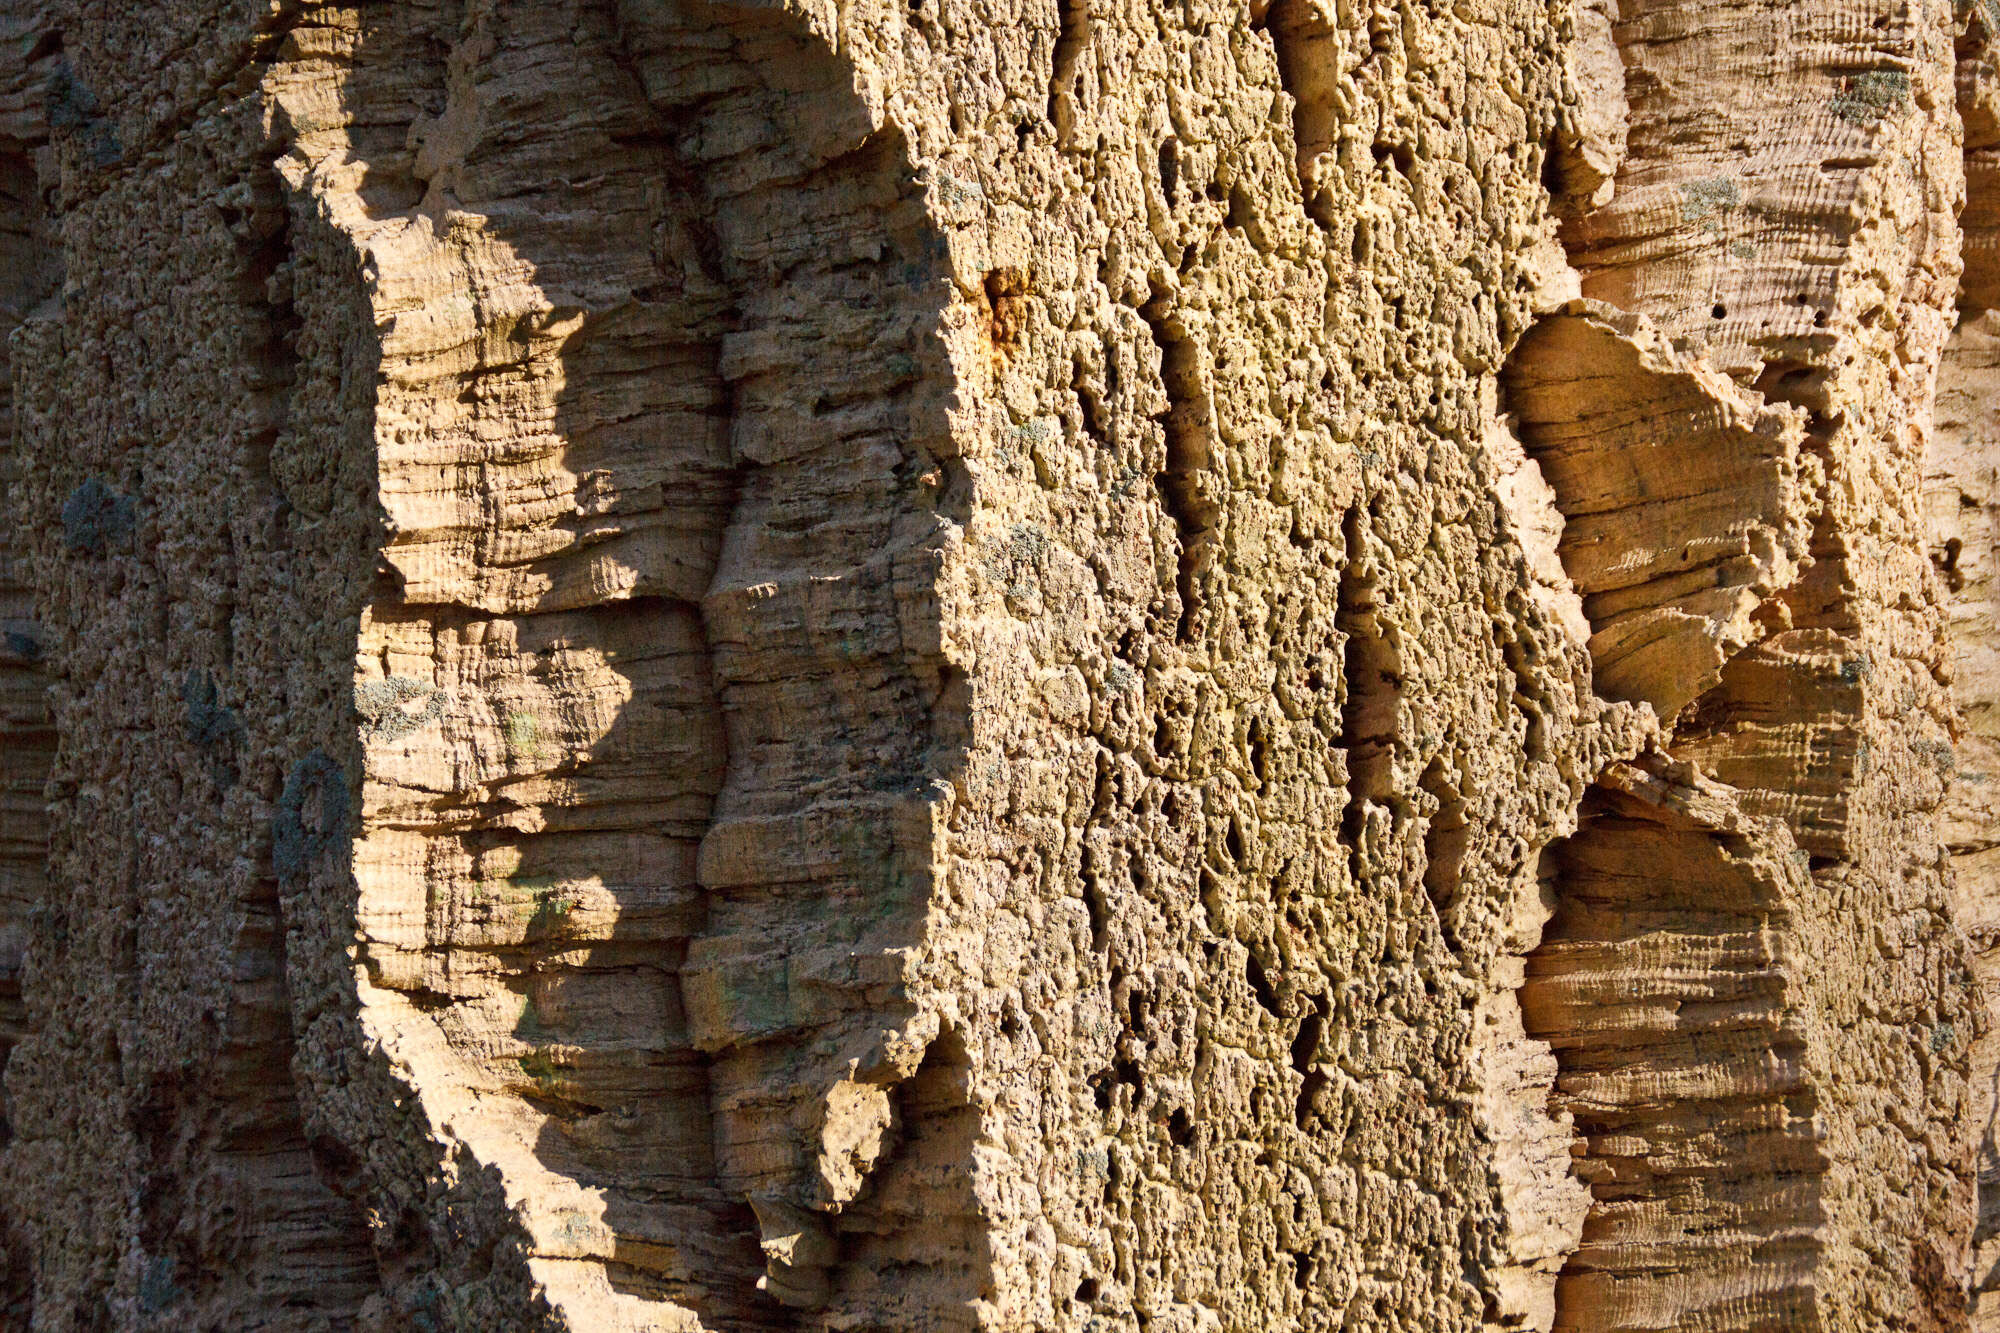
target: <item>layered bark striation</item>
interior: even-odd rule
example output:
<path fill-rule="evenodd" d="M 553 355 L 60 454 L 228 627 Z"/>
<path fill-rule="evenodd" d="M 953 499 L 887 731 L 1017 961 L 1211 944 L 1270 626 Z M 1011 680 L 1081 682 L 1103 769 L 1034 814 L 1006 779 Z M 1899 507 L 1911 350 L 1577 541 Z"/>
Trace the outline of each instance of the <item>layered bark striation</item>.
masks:
<path fill-rule="evenodd" d="M 0 303 L 16 335 L 5 470 L 19 513 L 0 555 L 0 1057 L 6 1058 L 8 1319 L 30 1328 L 566 1329 L 1946 1329 L 1963 1326 L 1968 1068 L 1990 1065 L 1952 912 L 1978 927 L 1987 818 L 1948 741 L 1979 718 L 1984 323 L 1952 324 L 1964 181 L 1969 256 L 1981 253 L 1987 12 L 1924 4 L 1158 4 L 920 0 L 810 7 L 679 0 L 173 0 L 153 13 L 69 0 L 0 8 Z M 1955 722 L 1943 638 L 1946 597 L 1966 637 Z M 1927 466 L 1939 358 L 1952 395 Z"/>
<path fill-rule="evenodd" d="M 1809 879 L 1774 820 L 1762 826 L 1738 813 L 1731 793 L 1685 769 L 1656 764 L 1613 767 L 1585 803 L 1582 826 L 1550 858 L 1560 903 L 1527 967 L 1522 997 L 1529 1033 L 1549 1040 L 1561 1065 L 1556 1097 L 1582 1136 L 1577 1169 L 1593 1199 L 1577 1250 L 1567 1259 L 1557 1291 L 1557 1328 L 1811 1328 L 1825 1324 L 1820 1277 L 1828 1245 L 1820 1101 L 1826 1090 L 1824 1012 L 1813 952 L 1829 935 Z"/>

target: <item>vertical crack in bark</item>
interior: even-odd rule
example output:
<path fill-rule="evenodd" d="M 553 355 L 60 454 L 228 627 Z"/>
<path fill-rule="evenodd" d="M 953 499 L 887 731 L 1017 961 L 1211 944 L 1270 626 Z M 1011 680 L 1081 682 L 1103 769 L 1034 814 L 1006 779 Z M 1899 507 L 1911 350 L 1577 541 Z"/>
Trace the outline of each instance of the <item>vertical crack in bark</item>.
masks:
<path fill-rule="evenodd" d="M 570 1321 L 649 1320 L 677 1307 L 724 1327 L 763 1326 L 777 1311 L 754 1290 L 761 1265 L 750 1209 L 718 1184 L 708 1062 L 690 1036 L 679 975 L 710 914 L 695 860 L 730 758 L 702 608 L 743 478 L 729 456 L 730 390 L 720 360 L 735 320 L 707 198 L 637 85 L 607 6 L 574 27 L 558 12 L 508 19 L 506 39 L 563 76 L 532 89 L 487 62 L 501 20 L 476 4 L 440 59 L 438 96 L 409 142 L 371 141 L 369 191 L 350 195 L 330 153 L 323 205 L 374 276 L 373 301 L 434 316 L 389 327 L 381 347 L 377 481 L 389 523 L 381 559 L 396 580 L 377 589 L 362 628 L 354 699 L 368 753 L 357 867 L 366 948 L 363 1017 L 399 1051 L 400 1071 L 431 1117 L 451 1125 L 442 1145 L 498 1172 L 533 1205 L 517 1221 L 487 1200 L 461 1200 L 437 1264 L 498 1292 L 520 1281 Z M 615 238 L 561 206 L 536 141 L 465 137 L 470 125 L 539 123 L 560 88 L 591 110 L 572 127 L 619 167 L 593 181 L 596 211 L 628 221 Z M 372 81 L 348 87 L 349 113 L 369 133 L 372 95 L 396 96 L 396 41 L 379 28 Z M 440 227 L 431 189 L 450 181 L 458 224 Z M 518 1225 L 526 1235 L 525 1272 L 500 1262 Z M 398 1309 L 421 1311 L 421 1283 L 393 1293 Z M 383 1177 L 372 1188 L 392 1197 L 414 1184 Z"/>
<path fill-rule="evenodd" d="M 67 355 L 71 310 L 51 304 L 19 329 L 4 474 L 23 507 L 10 531 L 35 542 L 33 615 L 18 604 L 27 547 L 6 553 L 7 653 L 53 682 L 54 717 L 33 718 L 45 695 L 9 670 L 9 721 L 28 725 L 7 740 L 8 820 L 33 815 L 36 848 L 69 891 L 0 929 L 9 952 L 25 938 L 23 1016 L 9 1080 L 23 1131 L 8 1146 L 9 1220 L 33 1238 L 38 1320 L 87 1322 L 114 1308 L 186 1326 L 236 1326 L 283 1307 L 308 1320 L 352 1321 L 377 1277 L 363 1218 L 320 1179 L 301 1118 L 278 888 L 257 863 L 265 739 L 242 714 L 273 662 L 238 658 L 239 634 L 256 644 L 271 628 L 245 596 L 283 557 L 271 541 L 269 452 L 289 421 L 298 364 L 284 195 L 260 138 L 235 133 L 255 102 L 197 87 L 147 131 L 145 151 L 188 149 L 173 175 L 120 146 L 106 104 L 63 59 L 62 39 L 14 16 L 7 37 L 37 68 L 0 71 L 7 333 L 53 288 L 54 241 L 39 225 L 41 194 L 27 159 L 43 129 L 18 122 L 24 84 L 55 135 L 43 158 L 68 244 L 158 213 L 173 188 L 211 201 L 170 232 L 138 230 L 122 263 L 78 267 L 67 290 L 130 312 L 125 337 L 87 368 Z M 246 87 L 272 73 L 291 15 L 217 53 Z M 49 1183 L 60 1178 L 94 1201 L 81 1213 L 58 1204 Z M 185 433 L 177 450 L 154 454 L 152 436 L 166 420 Z M 40 778 L 25 768 L 53 766 L 46 806 Z M 255 702 L 280 713 L 275 690 Z"/>
<path fill-rule="evenodd" d="M 1725 661 L 1763 632 L 1754 615 L 1763 602 L 1791 583 L 1806 552 L 1806 503 L 1798 481 L 1802 428 L 1794 413 L 1767 407 L 1712 370 L 1672 350 L 1646 320 L 1579 301 L 1538 323 L 1520 340 L 1501 374 L 1507 410 L 1516 416 L 1521 444 L 1541 469 L 1564 521 L 1557 548 L 1564 568 L 1583 599 L 1597 689 L 1608 697 L 1648 702 L 1666 720 L 1716 683 Z"/>
<path fill-rule="evenodd" d="M 725 356 L 737 400 L 731 450 L 748 464 L 721 561 L 703 603 L 730 737 L 731 770 L 701 847 L 699 873 L 713 905 L 708 928 L 693 947 L 683 985 L 694 1041 L 713 1058 L 719 1180 L 756 1209 L 767 1263 L 764 1288 L 785 1304 L 854 1320 L 885 1302 L 919 1319 L 958 1320 L 958 1278 L 937 1273 L 929 1243 L 908 1235 L 881 1235 L 860 1253 L 902 1246 L 928 1257 L 869 1276 L 840 1238 L 843 1217 L 867 1192 L 897 1140 L 889 1128 L 895 1087 L 916 1074 L 926 1042 L 890 1035 L 884 1025 L 923 1024 L 900 980 L 899 955 L 920 939 L 933 880 L 934 778 L 961 753 L 967 682 L 925 643 L 936 608 L 918 588 L 933 566 L 938 517 L 965 494 L 960 463 L 936 446 L 947 437 L 934 388 L 949 376 L 926 303 L 943 285 L 891 280 L 932 262 L 928 223 L 911 182 L 906 140 L 887 127 L 826 158 L 805 189 L 759 179 L 723 202 L 726 249 L 746 292 L 751 245 L 774 244 L 836 315 L 809 327 L 787 315 L 793 292 L 756 290 Z M 866 259 L 827 249 L 816 239 L 828 228 L 878 239 Z M 976 1251 L 966 1261 L 984 1290 L 984 1261 Z M 857 960 L 852 981 L 829 949 Z M 810 976 L 819 998 L 797 989 Z"/>
<path fill-rule="evenodd" d="M 203 1085 L 173 1074 L 154 1077 L 133 1118 L 135 1136 L 157 1179 L 148 1185 L 140 1241 L 156 1267 L 154 1284 L 174 1287 L 177 1300 L 199 1300 L 206 1287 L 229 1291 L 237 1276 L 216 1270 L 187 1231 L 177 1182 L 186 1179 L 191 1140 L 216 1157 L 222 1177 L 242 1182 L 244 1229 L 253 1239 L 246 1262 L 249 1304 L 282 1304 L 350 1319 L 376 1290 L 378 1276 L 361 1208 L 331 1192 L 308 1141 L 293 1064 L 296 1053 L 281 885 L 259 874 L 232 946 L 235 965 L 222 1054 Z M 282 503 L 272 457 L 288 441 L 296 448 L 300 431 L 291 414 L 301 385 L 304 320 L 293 299 L 295 239 L 283 181 L 268 159 L 256 163 L 220 208 L 235 249 L 250 422 L 231 461 L 246 513 L 269 514 Z M 267 632 L 269 603 L 256 608 L 252 572 L 232 567 L 208 613 L 213 632 L 180 678 L 180 738 L 192 749 L 209 789 L 198 798 L 226 810 L 256 747 L 241 712 L 248 687 L 238 659 L 238 634 L 255 643 Z"/>
<path fill-rule="evenodd" d="M 1341 51 L 1336 28 L 1322 0 L 1252 0 L 1252 26 L 1269 34 L 1283 89 L 1292 99 L 1291 115 L 1297 176 L 1306 213 L 1322 228 L 1330 228 L 1335 214 L 1326 176 L 1340 133 L 1340 105 L 1337 88 L 1341 67 Z"/>
<path fill-rule="evenodd" d="M 1442 755 L 1431 760 L 1419 781 L 1419 789 L 1429 797 L 1434 806 L 1425 819 L 1423 884 L 1437 914 L 1440 930 L 1448 946 L 1458 948 L 1453 917 L 1470 836 L 1466 803 L 1448 769 Z"/>
<path fill-rule="evenodd" d="M 1168 408 L 1160 419 L 1165 438 L 1164 464 L 1156 482 L 1163 505 L 1174 524 L 1178 545 L 1176 586 L 1179 605 L 1175 637 L 1182 643 L 1193 643 L 1204 629 L 1202 577 L 1212 559 L 1220 505 L 1209 496 L 1215 447 L 1213 405 L 1205 383 L 1198 346 L 1169 293 L 1156 289 L 1141 311 L 1161 356 L 1161 375 Z"/>
<path fill-rule="evenodd" d="M 1387 801 L 1395 792 L 1393 766 L 1401 718 L 1403 671 L 1400 647 L 1385 616 L 1369 532 L 1369 513 L 1364 507 L 1350 509 L 1345 520 L 1345 558 L 1338 587 L 1335 627 L 1343 635 L 1343 695 L 1341 738 L 1348 765 L 1347 802 L 1342 834 L 1349 849 L 1358 851 L 1366 817 L 1366 803 Z"/>
<path fill-rule="evenodd" d="M 934 1328 L 943 1333 L 970 1333 L 981 1326 L 971 1303 L 992 1296 L 990 1241 L 984 1211 L 973 1190 L 969 1163 L 981 1134 L 979 1113 L 972 1098 L 970 1059 L 957 1032 L 947 1027 L 929 1046 L 915 1074 L 892 1090 L 888 1146 L 874 1163 L 860 1194 L 836 1215 L 828 1306 L 840 1311 L 867 1311 L 868 1321 L 882 1327 Z"/>
<path fill-rule="evenodd" d="M 1945 839 L 1952 856 L 1955 913 L 1971 947 L 1972 983 L 1984 1011 L 1986 1030 L 1972 1040 L 1968 1120 L 1976 1156 L 1977 1213 L 1969 1276 L 1974 1330 L 1985 1333 L 2000 1327 L 2000 807 L 2000 644 L 1995 625 L 2000 623 L 2000 480 L 1992 445 L 2000 430 L 2000 322 L 1990 309 L 1966 309 L 1948 345 L 1939 377 L 1935 434 L 1925 460 L 1925 495 L 1931 556 L 1951 596 L 1952 679 L 1959 718 L 1955 771 L 1943 814 Z M 1968 227 L 1977 225 L 1968 205 Z"/>
<path fill-rule="evenodd" d="M 1047 117 L 1056 130 L 1058 143 L 1068 144 L 1076 116 L 1077 81 L 1083 54 L 1091 40 L 1090 0 L 1056 0 L 1058 15 L 1058 30 L 1054 39 L 1047 109 Z"/>

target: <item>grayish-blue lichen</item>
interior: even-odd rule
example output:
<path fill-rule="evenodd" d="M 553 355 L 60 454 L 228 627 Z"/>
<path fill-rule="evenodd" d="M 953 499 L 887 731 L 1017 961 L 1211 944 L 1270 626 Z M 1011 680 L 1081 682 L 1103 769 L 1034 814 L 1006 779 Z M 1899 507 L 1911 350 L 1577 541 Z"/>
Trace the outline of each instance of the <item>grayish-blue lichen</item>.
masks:
<path fill-rule="evenodd" d="M 136 526 L 136 500 L 116 492 L 99 477 L 91 476 L 76 488 L 65 501 L 60 515 L 66 548 L 74 552 L 96 556 L 105 555 L 112 545 L 130 535 Z"/>
<path fill-rule="evenodd" d="M 339 764 L 322 750 L 314 748 L 297 763 L 285 781 L 272 822 L 273 864 L 281 881 L 294 881 L 321 855 L 337 844 L 345 833 L 348 821 L 349 797 L 346 774 Z"/>
<path fill-rule="evenodd" d="M 181 691 L 185 707 L 183 723 L 187 737 L 204 752 L 204 763 L 211 780 L 224 791 L 234 786 L 238 778 L 236 753 L 246 736 L 245 727 L 234 711 L 220 703 L 218 687 L 213 677 L 205 669 L 188 672 Z"/>

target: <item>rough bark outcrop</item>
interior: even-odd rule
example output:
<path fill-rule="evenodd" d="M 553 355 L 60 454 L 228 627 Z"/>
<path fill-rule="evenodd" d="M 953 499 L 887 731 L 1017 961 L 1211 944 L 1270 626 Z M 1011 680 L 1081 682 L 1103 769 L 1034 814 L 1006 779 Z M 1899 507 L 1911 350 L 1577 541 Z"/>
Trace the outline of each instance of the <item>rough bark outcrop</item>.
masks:
<path fill-rule="evenodd" d="M 1983 1071 L 1990 817 L 1951 738 L 1981 734 L 1989 397 L 1983 254 L 1988 9 L 1917 3 L 1139 2 L 522 0 L 0 0 L 0 310 L 11 328 L 0 601 L 0 1059 L 5 1059 L 4 1325 L 38 1329 L 1962 1329 Z"/>

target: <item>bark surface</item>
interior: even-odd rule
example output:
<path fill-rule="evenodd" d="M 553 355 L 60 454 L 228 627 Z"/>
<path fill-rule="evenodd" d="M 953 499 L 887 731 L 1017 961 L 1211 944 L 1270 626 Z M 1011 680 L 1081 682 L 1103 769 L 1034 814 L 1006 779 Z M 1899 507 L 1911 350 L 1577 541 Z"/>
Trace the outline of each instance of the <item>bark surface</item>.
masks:
<path fill-rule="evenodd" d="M 2000 11 L 1988 0 L 836 0 L 0 0 L 0 975 L 0 1328 L 30 1330 L 672 1331 L 2000 1330 Z"/>

